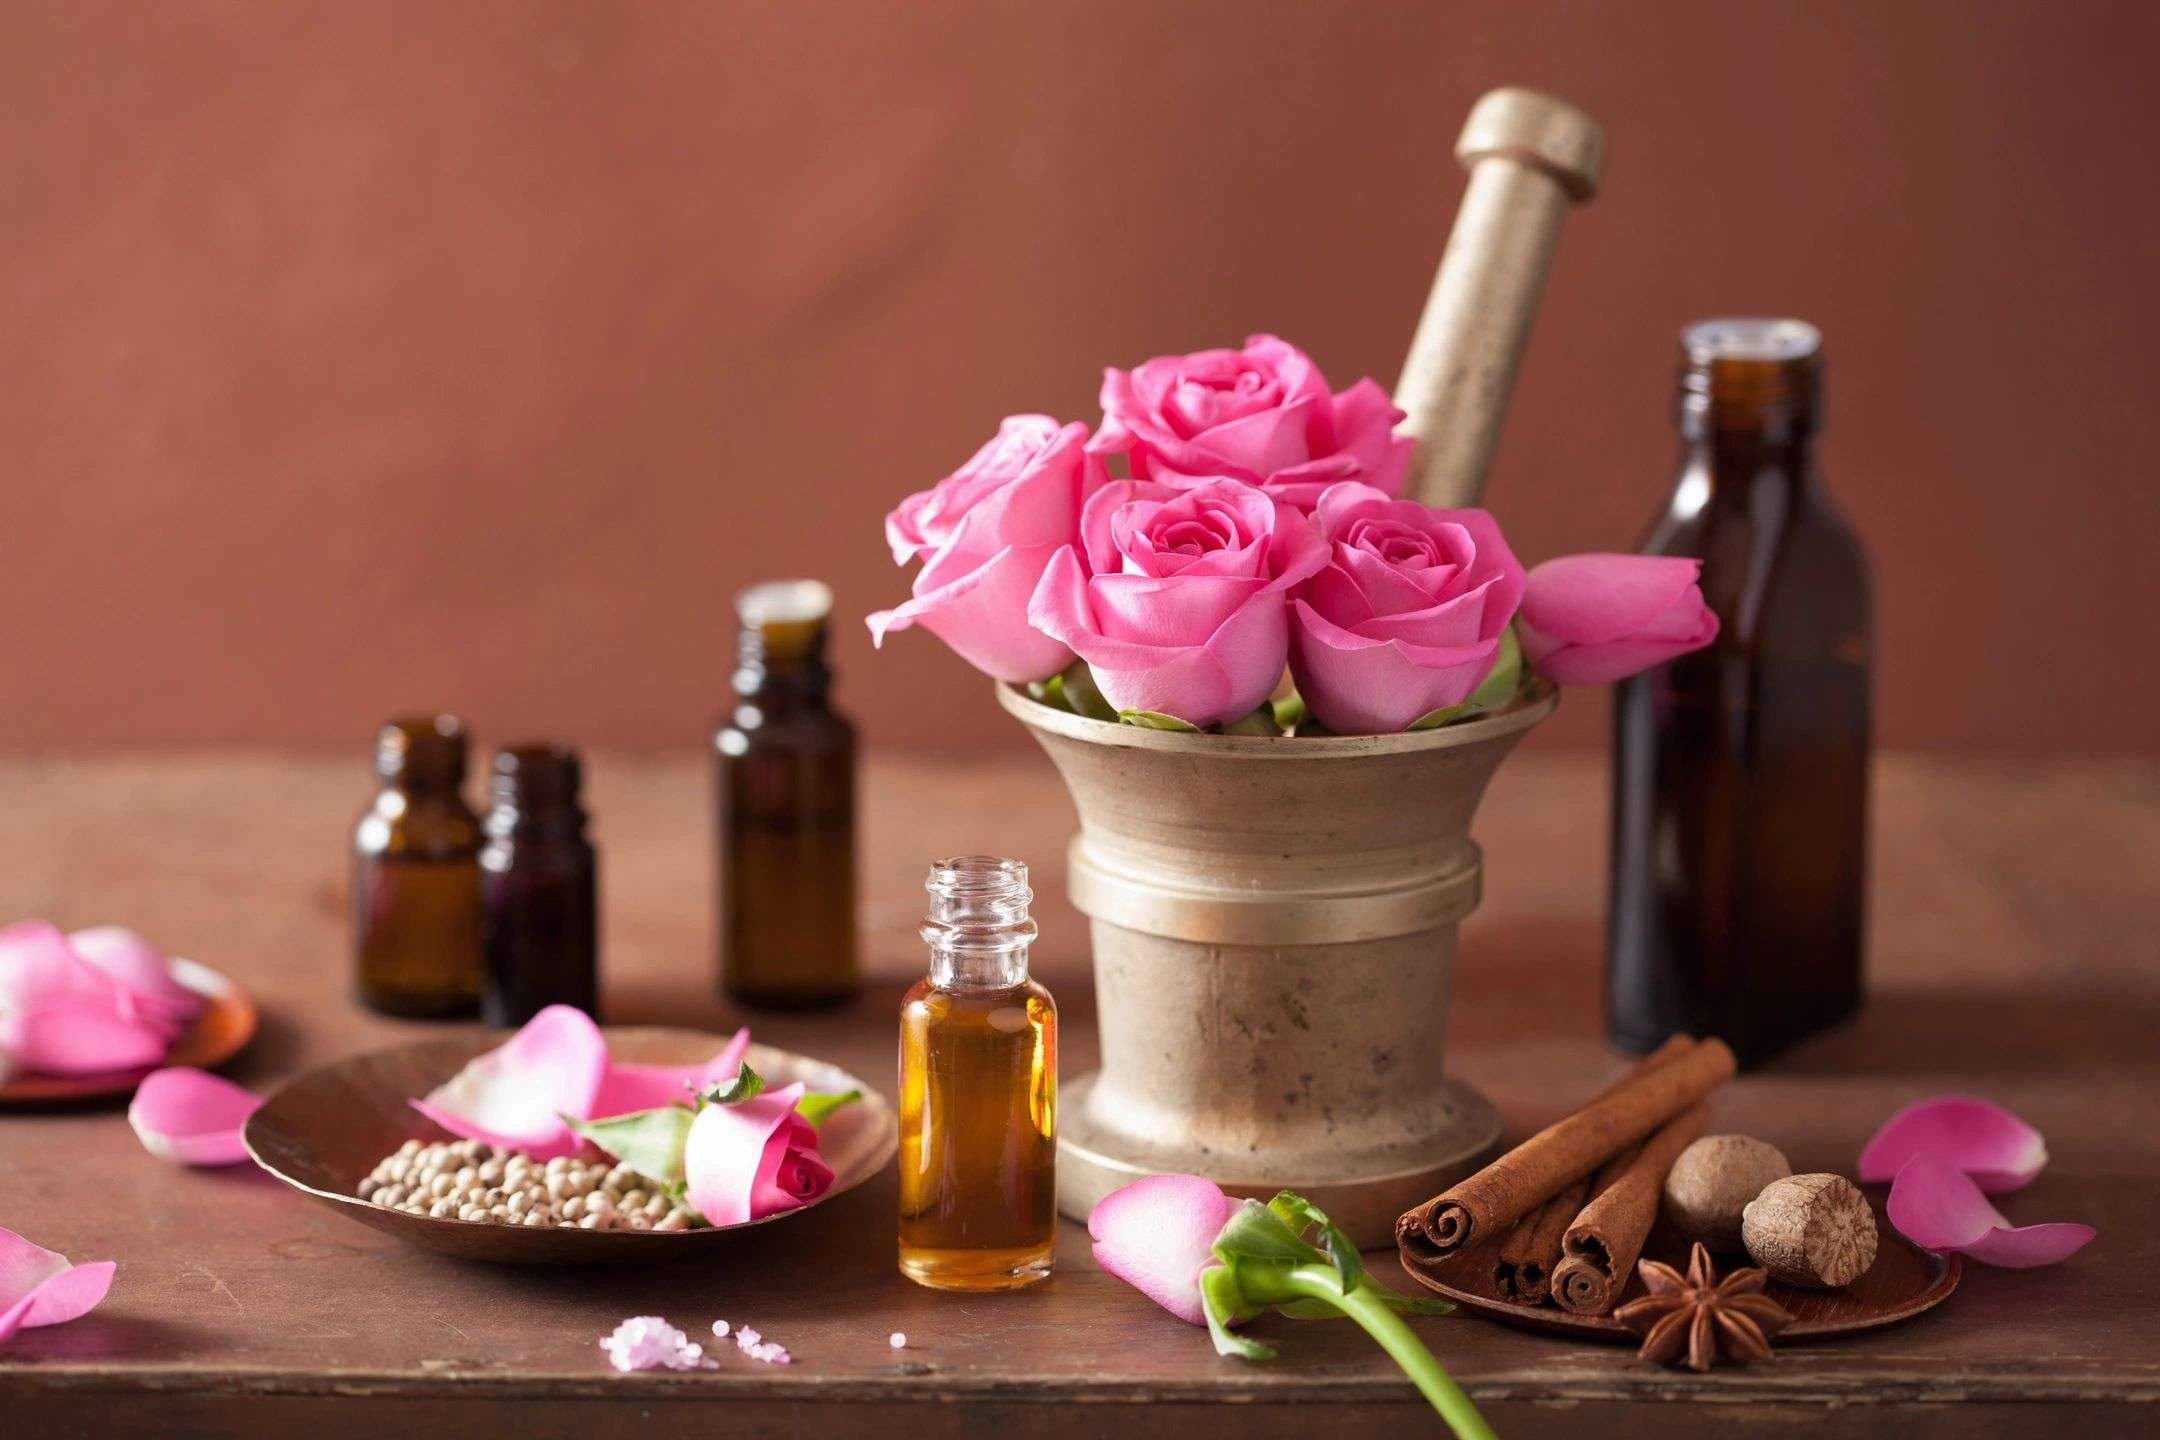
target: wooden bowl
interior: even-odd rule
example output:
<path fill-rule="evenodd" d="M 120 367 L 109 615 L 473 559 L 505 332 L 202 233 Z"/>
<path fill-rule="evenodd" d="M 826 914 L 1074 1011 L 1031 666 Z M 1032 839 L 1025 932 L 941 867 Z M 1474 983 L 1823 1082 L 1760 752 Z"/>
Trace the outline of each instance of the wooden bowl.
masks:
<path fill-rule="evenodd" d="M 1956 1289 L 1961 1273 L 1959 1257 L 1925 1251 L 1900 1237 L 1877 1210 L 1879 1249 L 1871 1268 L 1849 1286 L 1831 1290 L 1807 1289 L 1772 1280 L 1765 1291 L 1796 1318 L 1776 1339 L 1776 1345 L 1879 1328 L 1905 1321 L 1938 1305 Z M 1609 1315 L 1580 1315 L 1551 1304 L 1528 1306 L 1503 1298 L 1494 1281 L 1497 1246 L 1485 1246 L 1458 1253 L 1433 1273 L 1409 1272 L 1425 1286 L 1486 1317 L 1520 1327 L 1593 1340 L 1636 1344 L 1640 1338 Z M 1643 1255 L 1686 1272 L 1691 1246 L 1679 1233 L 1660 1222 L 1645 1245 Z M 1616 1304 L 1624 1304 L 1648 1293 L 1636 1274 Z M 1718 1256 L 1718 1274 L 1752 1263 L 1744 1256 Z"/>
<path fill-rule="evenodd" d="M 252 1039 L 260 1018 L 253 1000 L 236 983 L 212 968 L 189 960 L 175 958 L 169 961 L 170 972 L 179 983 L 205 998 L 206 1007 L 176 1040 L 160 1065 L 89 1075 L 59 1076 L 24 1072 L 0 1084 L 0 1108 L 27 1107 L 129 1094 L 150 1070 L 173 1065 L 212 1069 L 233 1059 Z"/>
<path fill-rule="evenodd" d="M 738 1242 L 738 1232 L 789 1220 L 862 1183 L 883 1168 L 897 1149 L 897 1121 L 890 1103 L 864 1082 L 832 1065 L 772 1047 L 751 1045 L 747 1060 L 775 1088 L 799 1080 L 821 1091 L 863 1090 L 861 1099 L 836 1111 L 820 1128 L 821 1157 L 834 1170 L 834 1184 L 818 1201 L 743 1225 L 669 1232 L 529 1227 L 417 1215 L 364 1202 L 353 1193 L 359 1182 L 407 1139 L 454 1139 L 407 1104 L 453 1076 L 465 1063 L 501 1042 L 501 1035 L 473 1034 L 402 1045 L 317 1067 L 279 1086 L 247 1122 L 242 1136 L 254 1161 L 270 1174 L 349 1218 L 413 1244 L 460 1258 L 515 1264 L 566 1265 L 663 1262 L 708 1255 Z M 683 1028 L 636 1027 L 605 1030 L 610 1056 L 635 1063 L 690 1064 L 711 1059 L 726 1038 Z"/>

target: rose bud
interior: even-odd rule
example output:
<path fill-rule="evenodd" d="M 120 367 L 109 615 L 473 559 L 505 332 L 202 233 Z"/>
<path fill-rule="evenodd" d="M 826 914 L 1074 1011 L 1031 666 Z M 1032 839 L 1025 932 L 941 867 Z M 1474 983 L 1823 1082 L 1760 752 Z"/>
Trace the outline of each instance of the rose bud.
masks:
<path fill-rule="evenodd" d="M 1330 488 L 1319 500 L 1314 519 L 1329 548 L 1329 560 L 1296 598 L 1291 661 L 1299 692 L 1313 716 L 1330 731 L 1341 734 L 1398 732 L 1430 712 L 1464 702 L 1494 667 L 1503 634 L 1524 594 L 1525 574 L 1492 517 L 1482 509 L 1437 509 L 1387 496 L 1368 485 L 1344 484 Z"/>
<path fill-rule="evenodd" d="M 1052 676 L 1073 660 L 1069 649 L 1028 625 L 1027 603 L 1051 556 L 1076 538 L 1082 505 L 1108 478 L 1101 460 L 1085 450 L 1086 426 L 1076 423 L 1062 426 L 1046 415 L 1019 415 L 1004 420 L 997 435 L 959 469 L 932 488 L 910 496 L 886 518 L 886 533 L 897 563 L 926 558 L 906 603 L 867 617 L 874 642 L 880 646 L 887 633 L 921 624 L 977 669 L 1001 681 L 1024 682 Z"/>
<path fill-rule="evenodd" d="M 1718 635 L 1719 621 L 1706 604 L 1697 583 L 1702 563 L 1696 559 L 1590 552 L 1546 561 L 1530 571 L 1519 617 L 1519 629 L 1526 658 L 1536 673 L 1558 684 L 1593 684 L 1617 681 L 1710 643 Z"/>
<path fill-rule="evenodd" d="M 1185 490 L 1143 481 L 1112 482 L 1090 499 L 1081 520 L 1083 550 L 1068 546 L 1053 558 L 1028 606 L 1029 620 L 1086 659 L 1103 696 L 1116 710 L 1167 716 L 1197 727 L 1246 716 L 1268 697 L 1283 674 L 1288 644 L 1287 593 L 1325 562 L 1326 552 L 1304 516 L 1256 487 L 1220 477 Z"/>
<path fill-rule="evenodd" d="M 1252 335 L 1242 350 L 1218 349 L 1152 359 L 1129 371 L 1107 369 L 1100 397 L 1105 419 L 1090 448 L 1129 456 L 1134 476 L 1186 487 L 1206 477 L 1227 476 L 1255 484 L 1301 511 L 1309 511 L 1329 484 L 1358 479 L 1392 495 L 1401 491 L 1414 441 L 1393 431 L 1402 414 L 1373 380 L 1363 379 L 1337 395 L 1309 356 L 1273 335 Z"/>

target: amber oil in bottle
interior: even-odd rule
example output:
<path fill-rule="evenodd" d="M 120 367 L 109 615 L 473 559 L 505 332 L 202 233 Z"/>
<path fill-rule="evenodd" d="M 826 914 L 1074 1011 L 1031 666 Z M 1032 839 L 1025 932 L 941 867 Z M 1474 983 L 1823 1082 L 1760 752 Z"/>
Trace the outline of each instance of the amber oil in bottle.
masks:
<path fill-rule="evenodd" d="M 724 992 L 748 1004 L 784 1009 L 832 1004 L 850 999 L 859 987 L 855 895 L 855 732 L 830 705 L 831 672 L 823 657 L 832 592 L 816 580 L 789 580 L 751 586 L 736 598 L 741 627 L 733 685 L 737 704 L 715 735 L 720 967 Z"/>
<path fill-rule="evenodd" d="M 357 993 L 366 1006 L 386 1014 L 423 1018 L 465 1017 L 477 1011 L 481 992 L 482 938 L 479 868 L 481 824 L 461 793 L 467 765 L 467 736 L 455 715 L 394 718 L 380 730 L 374 762 L 380 790 L 355 829 L 353 903 Z"/>
<path fill-rule="evenodd" d="M 1056 1010 L 1048 990 L 1028 977 L 1028 952 L 1038 930 L 1028 914 L 1032 897 L 1025 863 L 986 856 L 964 856 L 935 863 L 928 878 L 929 913 L 921 932 L 929 947 L 931 972 L 908 992 L 901 1007 L 899 1264 L 906 1277 L 931 1288 L 964 1291 L 1011 1290 L 1043 1280 L 1052 1270 L 1055 1227 Z"/>
<path fill-rule="evenodd" d="M 581 766 L 574 750 L 536 743 L 505 748 L 494 756 L 489 783 L 490 808 L 483 825 L 488 838 L 480 856 L 486 970 L 482 1009 L 485 1022 L 498 1027 L 520 1026 L 550 1004 L 567 1004 L 598 1018 L 597 855 L 587 833 L 587 815 L 580 802 Z"/>

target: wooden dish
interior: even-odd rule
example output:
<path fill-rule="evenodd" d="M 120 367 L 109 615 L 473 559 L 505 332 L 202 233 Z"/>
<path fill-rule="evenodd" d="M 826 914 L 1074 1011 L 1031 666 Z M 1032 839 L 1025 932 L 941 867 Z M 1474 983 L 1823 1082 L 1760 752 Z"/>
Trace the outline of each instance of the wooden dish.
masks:
<path fill-rule="evenodd" d="M 1765 1292 L 1796 1317 L 1793 1325 L 1777 1336 L 1776 1344 L 1870 1330 L 1902 1322 L 1941 1304 L 1957 1287 L 1962 1269 L 1957 1255 L 1937 1255 L 1910 1244 L 1889 1227 L 1877 1207 L 1879 1251 L 1872 1267 L 1851 1285 L 1837 1290 L 1811 1290 L 1771 1280 Z M 1484 1246 L 1450 1257 L 1436 1276 L 1409 1271 L 1422 1284 L 1482 1316 L 1520 1327 L 1598 1341 L 1637 1343 L 1639 1337 L 1608 1315 L 1579 1315 L 1549 1303 L 1531 1307 L 1502 1298 L 1493 1280 L 1497 1246 Z M 1686 1272 L 1691 1245 L 1661 1222 L 1645 1244 L 1644 1256 Z M 1638 1275 L 1631 1279 L 1618 1304 L 1641 1298 L 1647 1291 Z M 1750 1262 L 1743 1256 L 1718 1256 L 1719 1275 Z"/>
<path fill-rule="evenodd" d="M 242 1134 L 252 1159 L 270 1174 L 347 1217 L 413 1244 L 460 1258 L 519 1264 L 570 1265 L 672 1261 L 710 1254 L 737 1242 L 737 1232 L 790 1219 L 858 1185 L 880 1171 L 897 1150 L 897 1120 L 889 1102 L 863 1082 L 835 1066 L 761 1044 L 749 1047 L 748 1062 L 775 1088 L 799 1080 L 820 1091 L 863 1090 L 862 1098 L 834 1113 L 820 1128 L 821 1156 L 835 1173 L 833 1185 L 817 1202 L 743 1225 L 669 1232 L 528 1227 L 416 1215 L 364 1202 L 352 1192 L 378 1162 L 408 1139 L 439 1140 L 451 1137 L 408 1105 L 456 1073 L 465 1063 L 501 1042 L 501 1035 L 470 1034 L 407 1044 L 316 1067 L 281 1085 L 249 1119 Z M 610 1055 L 624 1061 L 687 1065 L 708 1060 L 726 1043 L 724 1037 L 686 1029 L 640 1027 L 605 1030 Z"/>
<path fill-rule="evenodd" d="M 129 1094 L 150 1070 L 173 1065 L 212 1069 L 232 1060 L 251 1041 L 259 1022 L 255 1002 L 234 982 L 211 967 L 176 957 L 168 962 L 174 980 L 205 998 L 206 1007 L 177 1039 L 159 1065 L 90 1075 L 65 1076 L 23 1073 L 0 1084 L 0 1108 L 25 1107 Z"/>

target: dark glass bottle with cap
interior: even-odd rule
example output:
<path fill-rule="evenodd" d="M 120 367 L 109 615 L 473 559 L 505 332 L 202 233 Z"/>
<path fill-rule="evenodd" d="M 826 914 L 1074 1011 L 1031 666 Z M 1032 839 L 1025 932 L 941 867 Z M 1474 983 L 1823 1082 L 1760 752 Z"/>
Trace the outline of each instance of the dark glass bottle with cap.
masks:
<path fill-rule="evenodd" d="M 536 744 L 510 747 L 495 754 L 490 775 L 490 809 L 483 823 L 487 838 L 480 855 L 485 967 L 482 1014 L 490 1026 L 519 1026 L 549 1004 L 567 1004 L 598 1018 L 597 856 L 587 834 L 588 818 L 580 803 L 581 765 L 573 750 Z"/>
<path fill-rule="evenodd" d="M 751 586 L 736 597 L 740 628 L 733 713 L 716 734 L 720 973 L 726 993 L 753 1006 L 802 1007 L 839 1003 L 858 988 L 855 864 L 856 740 L 852 725 L 829 705 L 832 675 L 823 657 L 832 592 L 816 580 L 787 580 Z"/>
<path fill-rule="evenodd" d="M 1678 416 L 1684 446 L 1675 491 L 1642 547 L 1649 553 L 1700 558 L 1702 591 L 1722 625 L 1714 644 L 1626 681 L 1618 690 L 1608 983 L 1609 1030 L 1617 1044 L 1645 1052 L 1675 1032 L 1720 1034 L 1749 1065 L 1854 1013 L 1861 1001 L 1870 741 L 1871 639 L 1868 567 L 1857 537 L 1823 490 L 1813 448 L 1823 411 L 1821 337 L 1811 325 L 1787 319 L 1715 319 L 1682 332 Z"/>
<path fill-rule="evenodd" d="M 481 991 L 482 947 L 478 859 L 481 825 L 461 793 L 467 765 L 467 736 L 455 715 L 394 718 L 379 733 L 374 764 L 381 789 L 355 829 L 353 907 L 358 995 L 368 1007 L 388 1014 L 413 1017 L 463 1017 L 477 1011 Z"/>

